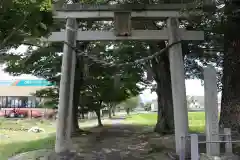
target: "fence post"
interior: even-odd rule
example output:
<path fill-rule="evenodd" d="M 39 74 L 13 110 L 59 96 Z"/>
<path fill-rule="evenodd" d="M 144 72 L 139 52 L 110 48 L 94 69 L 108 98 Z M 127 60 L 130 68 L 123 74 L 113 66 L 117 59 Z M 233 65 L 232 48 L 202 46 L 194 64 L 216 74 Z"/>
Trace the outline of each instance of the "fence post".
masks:
<path fill-rule="evenodd" d="M 186 150 L 184 149 L 186 149 L 186 145 L 185 140 L 186 142 L 186 137 L 185 136 L 181 136 L 180 141 L 180 147 L 179 160 L 185 160 L 185 154 Z"/>
<path fill-rule="evenodd" d="M 191 134 L 191 160 L 199 160 L 199 155 L 198 140 L 198 135 L 196 134 Z"/>
<path fill-rule="evenodd" d="M 225 138 L 224 136 L 225 141 L 229 141 L 225 143 L 225 153 L 228 154 L 232 154 L 232 142 L 231 133 L 231 129 L 229 128 L 224 128 L 224 130 Z"/>

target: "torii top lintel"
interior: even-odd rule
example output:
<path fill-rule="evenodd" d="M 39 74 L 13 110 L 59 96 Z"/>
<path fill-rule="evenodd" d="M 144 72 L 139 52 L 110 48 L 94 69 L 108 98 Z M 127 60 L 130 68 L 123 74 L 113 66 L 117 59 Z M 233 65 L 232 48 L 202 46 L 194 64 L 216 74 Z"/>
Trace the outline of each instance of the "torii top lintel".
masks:
<path fill-rule="evenodd" d="M 128 12 L 135 11 L 147 11 L 145 10 L 151 11 L 155 10 L 159 11 L 168 10 L 174 11 L 179 10 L 185 8 L 192 8 L 190 9 L 196 8 L 196 5 L 192 4 L 130 4 L 112 5 L 84 5 L 79 3 L 75 4 L 65 4 L 61 6 L 56 4 L 54 5 L 54 9 L 57 11 L 80 11 L 78 12 L 85 11 L 124 11 Z"/>
<path fill-rule="evenodd" d="M 209 5 L 204 5 L 200 7 L 196 7 L 196 4 L 189 3 L 189 4 L 180 3 L 178 4 L 133 4 L 111 5 L 84 5 L 80 3 L 76 3 L 72 4 L 63 4 L 65 5 L 55 4 L 53 6 L 54 14 L 55 14 L 54 18 L 81 18 L 106 19 L 113 18 L 114 12 L 131 12 L 131 17 L 134 18 L 158 18 L 175 17 L 184 18 L 188 17 L 188 14 L 183 13 L 179 13 L 184 9 L 191 9 L 197 12 L 200 11 L 198 12 L 204 11 L 204 9 L 208 6 L 209 8 Z"/>

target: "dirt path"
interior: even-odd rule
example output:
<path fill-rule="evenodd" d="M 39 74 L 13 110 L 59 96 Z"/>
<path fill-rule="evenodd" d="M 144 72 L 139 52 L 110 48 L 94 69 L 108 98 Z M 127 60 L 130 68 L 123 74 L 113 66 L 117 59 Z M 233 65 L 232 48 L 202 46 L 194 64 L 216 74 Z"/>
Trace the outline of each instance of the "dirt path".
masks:
<path fill-rule="evenodd" d="M 72 139 L 73 144 L 71 150 L 73 152 L 79 154 L 78 158 L 65 158 L 68 160 L 132 160 L 171 160 L 171 159 L 168 153 L 174 152 L 174 136 L 161 136 L 153 132 L 153 128 L 146 126 L 135 126 L 128 124 L 122 124 L 121 120 L 113 120 L 103 127 L 99 128 L 98 127 L 90 129 L 91 134 L 85 135 L 81 135 L 77 136 Z M 45 156 L 50 154 L 53 151 L 45 150 L 36 151 L 27 153 L 10 158 L 9 160 L 50 160 Z"/>
<path fill-rule="evenodd" d="M 154 128 L 145 126 L 136 126 L 125 124 L 112 123 L 111 125 L 100 128 L 94 128 L 90 130 L 92 133 L 85 135 L 80 135 L 72 139 L 73 143 L 71 151 L 75 153 L 73 155 L 79 155 L 74 158 L 68 158 L 72 155 L 67 156 L 69 157 L 63 160 L 171 160 L 176 159 L 172 153 L 174 152 L 174 136 L 161 136 L 152 132 Z M 29 153 L 24 156 L 20 156 L 12 158 L 8 160 L 56 160 L 56 158 L 46 158 L 46 155 L 51 154 L 51 151 L 47 150 L 45 151 L 35 151 L 35 153 Z M 230 159 L 226 157 L 224 160 L 238 160 L 240 157 L 231 157 Z M 205 160 L 210 158 L 203 157 L 201 159 Z M 28 156 L 33 154 L 35 158 Z"/>
<path fill-rule="evenodd" d="M 85 135 L 79 135 L 73 138 L 72 141 L 73 144 L 71 150 L 79 155 L 78 158 L 66 158 L 66 160 L 170 160 L 175 159 L 173 154 L 175 150 L 174 135 L 161 136 L 153 132 L 153 128 L 148 126 L 139 126 L 128 124 L 124 124 L 125 122 L 120 118 L 118 119 L 107 119 L 102 122 L 106 125 L 100 128 L 94 128 L 90 129 L 91 134 Z M 9 159 L 10 160 L 55 160 L 54 158 L 50 159 L 46 159 L 46 155 L 51 154 L 52 150 L 43 150 L 41 151 L 36 151 L 29 153 L 22 154 Z"/>
<path fill-rule="evenodd" d="M 150 160 L 160 159 L 163 160 L 167 160 L 172 159 L 168 155 L 168 153 L 173 151 L 174 147 L 174 138 L 171 136 L 166 137 L 162 137 L 152 132 L 153 128 L 151 127 L 136 126 L 119 124 L 113 124 L 110 126 L 106 126 L 102 128 L 95 128 L 90 131 L 94 133 L 87 135 L 73 138 L 74 144 L 72 150 L 77 152 L 84 157 L 84 160 L 143 160 L 141 159 Z"/>

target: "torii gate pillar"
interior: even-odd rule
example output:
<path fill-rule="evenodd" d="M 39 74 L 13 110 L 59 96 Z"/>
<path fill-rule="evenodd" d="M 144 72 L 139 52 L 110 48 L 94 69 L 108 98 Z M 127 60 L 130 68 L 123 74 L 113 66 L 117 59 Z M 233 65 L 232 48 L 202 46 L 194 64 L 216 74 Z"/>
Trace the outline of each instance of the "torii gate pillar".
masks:
<path fill-rule="evenodd" d="M 176 153 L 181 156 L 183 152 L 183 155 L 187 150 L 185 142 L 185 137 L 187 137 L 188 133 L 188 115 L 186 99 L 185 78 L 184 66 L 183 59 L 181 43 L 180 43 L 173 46 L 169 49 L 169 53 L 170 69 L 171 74 L 172 94 L 173 101 L 174 117 L 175 133 Z M 167 22 L 167 26 L 169 35 L 169 44 L 175 43 L 176 42 L 180 40 L 179 32 L 179 23 L 177 18 L 168 18 Z"/>
<path fill-rule="evenodd" d="M 62 60 L 61 77 L 60 83 L 59 104 L 58 111 L 57 126 L 56 137 L 55 152 L 58 153 L 63 153 L 68 151 L 71 142 L 72 118 L 73 96 L 74 80 L 75 72 L 76 54 L 72 48 L 71 47 L 71 46 L 75 47 L 76 43 L 77 25 L 76 19 L 69 18 L 68 20 L 67 18 L 65 37 L 65 42 L 69 44 L 64 44 Z"/>

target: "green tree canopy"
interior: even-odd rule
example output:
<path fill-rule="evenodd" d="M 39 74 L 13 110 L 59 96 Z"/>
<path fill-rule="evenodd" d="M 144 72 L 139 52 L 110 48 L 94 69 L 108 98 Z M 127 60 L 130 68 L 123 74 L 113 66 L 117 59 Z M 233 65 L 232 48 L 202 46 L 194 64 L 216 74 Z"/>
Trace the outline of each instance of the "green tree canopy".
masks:
<path fill-rule="evenodd" d="M 0 8 L 2 8 L 0 12 L 0 48 L 1 54 L 5 53 L 8 49 L 12 48 L 17 47 L 22 44 L 31 44 L 30 41 L 37 37 L 38 38 L 47 34 L 48 34 L 52 27 L 50 27 L 53 23 L 52 15 L 51 10 L 51 5 L 49 0 L 38 0 L 34 1 L 30 0 L 5 0 L 0 2 Z"/>

